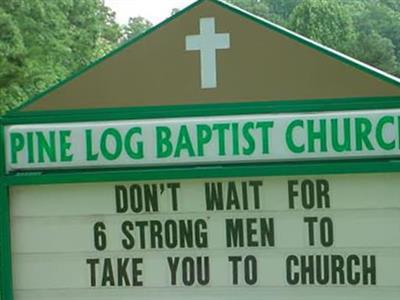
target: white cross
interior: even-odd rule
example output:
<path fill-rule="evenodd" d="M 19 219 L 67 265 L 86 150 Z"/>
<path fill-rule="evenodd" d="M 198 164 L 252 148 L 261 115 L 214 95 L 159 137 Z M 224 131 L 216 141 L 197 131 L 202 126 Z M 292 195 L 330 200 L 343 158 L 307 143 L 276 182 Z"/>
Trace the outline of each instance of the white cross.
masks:
<path fill-rule="evenodd" d="M 230 34 L 226 33 L 215 33 L 215 18 L 200 18 L 200 35 L 194 35 L 186 36 L 186 51 L 200 51 L 201 75 L 201 89 L 217 88 L 217 77 L 216 54 L 216 50 L 221 49 L 230 49 Z"/>

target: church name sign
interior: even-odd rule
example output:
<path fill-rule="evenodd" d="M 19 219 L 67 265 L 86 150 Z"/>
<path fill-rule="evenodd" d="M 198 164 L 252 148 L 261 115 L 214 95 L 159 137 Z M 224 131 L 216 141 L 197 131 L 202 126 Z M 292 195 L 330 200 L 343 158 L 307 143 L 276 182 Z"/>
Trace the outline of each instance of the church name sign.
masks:
<path fill-rule="evenodd" d="M 320 159 L 333 159 L 396 156 L 400 155 L 400 109 L 385 110 L 283 114 L 269 114 L 182 118 L 70 123 L 23 125 L 7 126 L 6 131 L 7 171 L 91 167 L 112 167 L 188 164 L 203 164 L 219 162 L 223 163 Z"/>

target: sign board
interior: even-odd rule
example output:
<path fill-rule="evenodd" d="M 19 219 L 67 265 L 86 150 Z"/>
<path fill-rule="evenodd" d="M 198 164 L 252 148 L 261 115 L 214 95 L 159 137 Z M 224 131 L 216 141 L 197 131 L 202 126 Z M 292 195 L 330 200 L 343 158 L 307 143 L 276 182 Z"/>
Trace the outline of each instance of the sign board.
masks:
<path fill-rule="evenodd" d="M 219 0 L 200 0 L 124 45 L 0 119 L 0 300 L 129 300 L 223 300 L 264 300 L 396 300 L 400 299 L 400 117 L 400 80 L 272 23 Z"/>
<path fill-rule="evenodd" d="M 394 157 L 400 155 L 400 109 L 390 110 L 356 111 L 304 114 L 247 115 L 141 120 L 80 123 L 76 124 L 66 123 L 15 125 L 6 128 L 7 170 L 12 171 L 24 170 L 72 168 L 131 167 L 158 165 L 169 165 L 279 161 L 317 159 L 365 158 L 378 157 Z"/>
<path fill-rule="evenodd" d="M 207 299 L 262 299 L 270 297 L 276 299 L 344 299 L 375 299 L 398 300 L 400 288 L 400 279 L 397 275 L 400 265 L 400 203 L 397 198 L 400 193 L 400 174 L 333 175 L 286 177 L 212 178 L 185 180 L 25 186 L 11 188 L 11 229 L 13 234 L 14 284 L 16 300 L 63 299 L 94 299 L 100 296 L 109 299 L 160 299 Z"/>

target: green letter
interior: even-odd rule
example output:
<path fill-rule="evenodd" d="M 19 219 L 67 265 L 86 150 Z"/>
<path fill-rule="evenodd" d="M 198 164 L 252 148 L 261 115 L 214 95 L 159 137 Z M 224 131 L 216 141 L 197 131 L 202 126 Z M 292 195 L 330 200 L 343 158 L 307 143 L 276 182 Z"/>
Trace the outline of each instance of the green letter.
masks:
<path fill-rule="evenodd" d="M 262 146 L 262 153 L 265 154 L 269 154 L 269 129 L 273 128 L 274 124 L 274 122 L 270 121 L 267 121 L 263 122 L 257 122 L 256 124 L 256 128 L 261 128 Z"/>
<path fill-rule="evenodd" d="M 177 142 L 177 146 L 175 152 L 174 157 L 180 157 L 182 150 L 187 150 L 189 156 L 191 157 L 195 156 L 195 154 L 193 146 L 191 142 L 191 138 L 188 129 L 186 125 L 182 125 L 179 134 Z"/>
<path fill-rule="evenodd" d="M 289 149 L 291 151 L 294 153 L 301 153 L 305 151 L 305 146 L 303 145 L 299 146 L 294 143 L 293 138 L 293 132 L 296 127 L 299 127 L 304 128 L 304 121 L 302 120 L 293 120 L 289 125 L 286 132 L 286 142 Z"/>
<path fill-rule="evenodd" d="M 212 137 L 212 133 L 211 128 L 207 125 L 200 124 L 198 125 L 197 126 L 197 144 L 198 156 L 204 156 L 204 145 L 210 142 Z"/>
<path fill-rule="evenodd" d="M 143 130 L 139 127 L 134 127 L 129 130 L 125 138 L 125 148 L 128 155 L 130 157 L 133 159 L 140 159 L 144 157 L 143 142 L 137 142 L 137 152 L 136 152 L 132 149 L 132 145 L 131 140 L 132 139 L 134 134 L 138 134 L 141 135 Z"/>
<path fill-rule="evenodd" d="M 27 135 L 28 153 L 28 163 L 34 163 L 35 161 L 34 144 L 34 137 L 33 132 L 28 132 Z"/>
<path fill-rule="evenodd" d="M 383 135 L 384 137 L 383 131 L 384 127 L 386 124 L 390 124 L 394 125 L 394 117 L 390 116 L 386 116 L 382 118 L 378 121 L 378 122 L 376 130 L 376 138 L 378 143 L 380 147 L 386 150 L 393 150 L 395 147 L 395 142 L 394 140 L 390 142 L 385 141 Z"/>
<path fill-rule="evenodd" d="M 339 136 L 338 119 L 332 119 L 331 122 L 332 129 L 331 131 L 332 137 L 332 141 L 333 149 L 337 152 L 351 151 L 351 146 L 350 125 L 350 119 L 348 118 L 344 118 L 343 121 L 343 133 L 341 136 L 343 137 L 343 141 L 341 144 L 339 141 Z"/>
<path fill-rule="evenodd" d="M 246 155 L 250 155 L 254 153 L 255 149 L 255 142 L 254 138 L 251 133 L 251 129 L 254 129 L 254 123 L 252 122 L 246 122 L 243 127 L 242 132 L 243 130 L 243 136 L 248 145 L 247 147 L 243 147 L 243 154 Z"/>
<path fill-rule="evenodd" d="M 118 130 L 114 128 L 107 128 L 103 133 L 101 137 L 100 147 L 102 155 L 108 160 L 114 160 L 118 158 L 121 154 L 123 149 L 122 139 L 120 134 Z M 108 136 L 109 136 L 113 137 L 114 141 L 115 142 L 111 144 L 115 146 L 114 147 L 113 152 L 110 151 L 107 144 Z"/>
<path fill-rule="evenodd" d="M 12 162 L 13 164 L 18 162 L 18 158 L 17 153 L 24 149 L 25 142 L 23 134 L 19 133 L 11 133 L 10 136 L 11 152 Z"/>
<path fill-rule="evenodd" d="M 356 150 L 361 151 L 363 150 L 363 144 L 366 146 L 367 150 L 374 150 L 374 149 L 369 139 L 369 134 L 371 133 L 372 125 L 369 119 L 365 118 L 357 118 L 355 119 L 356 139 Z"/>
<path fill-rule="evenodd" d="M 315 152 L 315 144 L 318 139 L 320 142 L 320 151 L 323 152 L 327 152 L 327 148 L 326 129 L 326 121 L 325 119 L 321 119 L 320 121 L 319 119 L 319 131 L 315 131 L 314 128 L 314 120 L 308 120 L 307 123 L 307 130 L 308 132 L 307 136 L 308 144 L 308 151 L 311 152 Z"/>
<path fill-rule="evenodd" d="M 97 153 L 93 154 L 92 141 L 92 131 L 91 129 L 87 129 L 85 132 L 86 140 L 86 157 L 88 161 L 96 161 L 98 158 L 99 154 Z"/>
<path fill-rule="evenodd" d="M 36 133 L 38 144 L 38 161 L 40 162 L 44 162 L 45 160 L 45 152 L 50 162 L 54 162 L 56 161 L 55 140 L 55 131 L 51 131 L 47 134 L 49 134 L 49 142 L 46 138 L 43 132 L 38 131 Z"/>
<path fill-rule="evenodd" d="M 239 155 L 239 143 L 240 145 L 239 136 L 239 124 L 236 122 L 231 124 L 232 126 L 231 134 L 232 138 L 232 154 L 235 155 Z"/>
<path fill-rule="evenodd" d="M 215 130 L 218 132 L 219 150 L 219 154 L 220 156 L 224 156 L 226 155 L 225 142 L 225 131 L 228 130 L 229 130 L 230 124 L 228 123 L 222 123 L 220 124 L 214 124 L 213 126 L 213 130 Z"/>
<path fill-rule="evenodd" d="M 67 130 L 61 130 L 60 133 L 60 148 L 61 156 L 60 158 L 62 162 L 67 162 L 72 161 L 73 157 L 73 155 L 68 153 L 71 146 L 71 143 L 69 142 L 70 134 L 71 136 L 71 131 Z"/>
<path fill-rule="evenodd" d="M 157 145 L 157 157 L 160 158 L 165 158 L 171 156 L 173 148 L 171 142 L 170 143 L 171 134 L 171 130 L 167 127 L 156 127 Z"/>

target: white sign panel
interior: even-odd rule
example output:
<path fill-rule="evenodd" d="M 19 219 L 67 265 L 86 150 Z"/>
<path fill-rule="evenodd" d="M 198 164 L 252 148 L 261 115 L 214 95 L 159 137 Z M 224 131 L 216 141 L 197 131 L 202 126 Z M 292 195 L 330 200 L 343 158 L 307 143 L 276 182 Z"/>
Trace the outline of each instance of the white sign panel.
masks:
<path fill-rule="evenodd" d="M 357 111 L 325 113 L 257 115 L 183 118 L 100 122 L 23 125 L 10 126 L 6 128 L 6 150 L 8 171 L 72 168 L 131 167 L 156 165 L 199 164 L 270 161 L 387 157 L 400 155 L 400 110 Z"/>
<path fill-rule="evenodd" d="M 328 300 L 398 300 L 400 296 L 400 184 L 400 174 L 343 175 L 294 177 L 274 177 L 183 180 L 148 182 L 126 182 L 12 187 L 10 192 L 14 289 L 14 300 L 106 299 L 111 300 L 144 299 L 187 300 L 254 299 L 297 300 L 321 299 Z"/>

